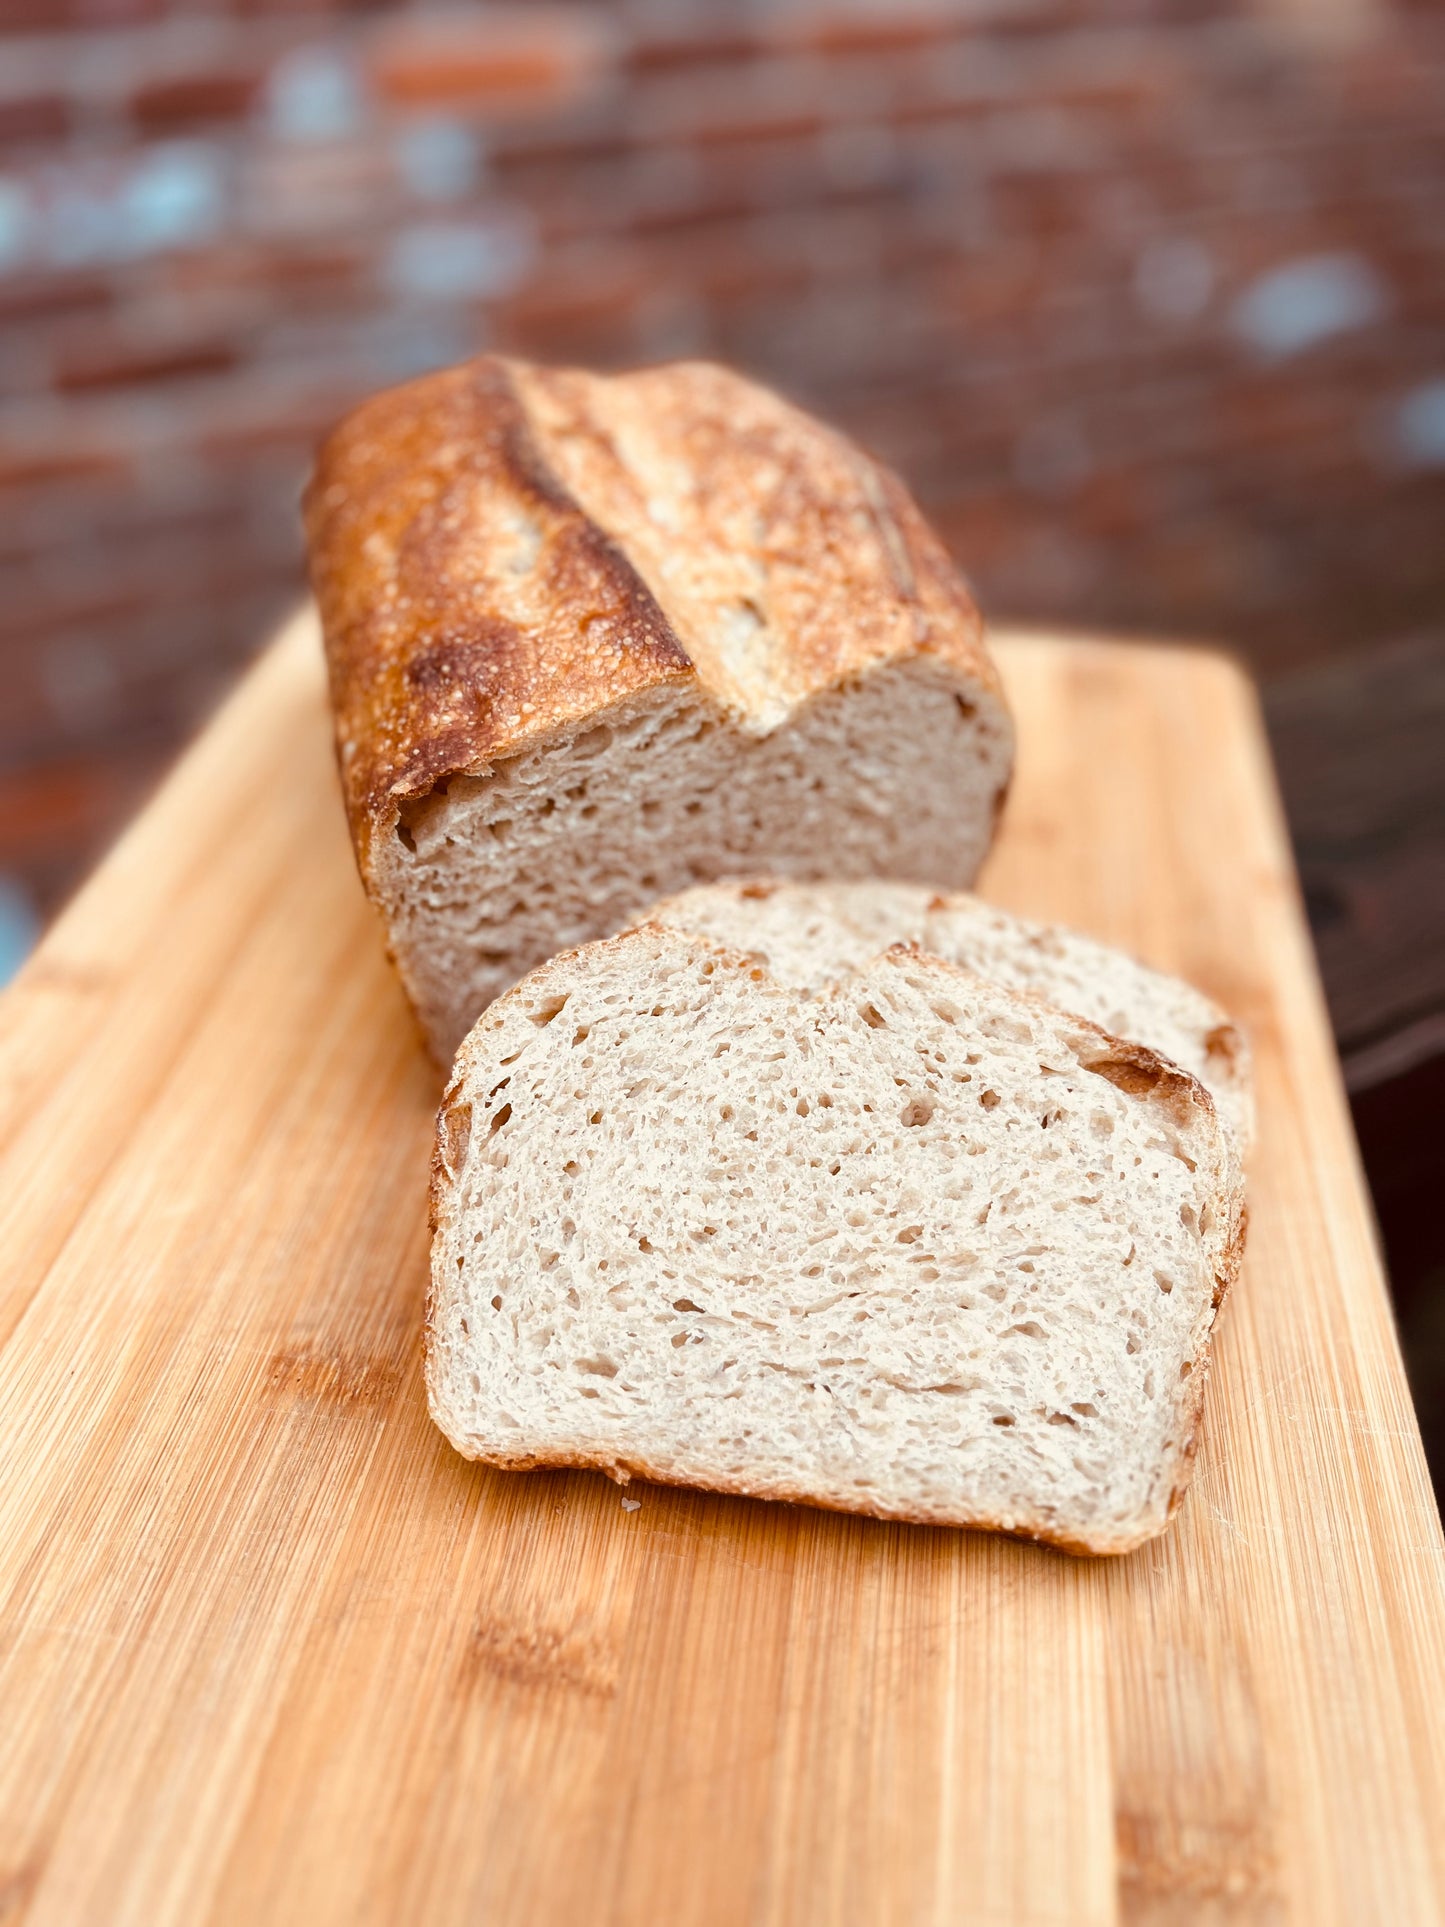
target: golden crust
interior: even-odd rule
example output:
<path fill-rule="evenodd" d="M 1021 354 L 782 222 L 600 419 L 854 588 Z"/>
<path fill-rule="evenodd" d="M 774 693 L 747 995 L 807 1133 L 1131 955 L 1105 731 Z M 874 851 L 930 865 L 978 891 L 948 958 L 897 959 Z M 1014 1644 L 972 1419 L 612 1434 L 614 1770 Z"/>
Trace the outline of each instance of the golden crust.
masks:
<path fill-rule="evenodd" d="M 325 443 L 304 503 L 313 581 L 325 635 L 345 799 L 364 876 L 374 836 L 394 825 L 401 805 L 660 684 L 695 679 L 746 727 L 771 728 L 812 695 L 888 663 L 928 656 L 960 684 L 1001 694 L 972 599 L 899 482 L 835 433 L 725 369 L 684 363 L 609 379 L 487 357 L 380 394 L 349 416 Z"/>
<path fill-rule="evenodd" d="M 627 559 L 562 490 L 533 436 L 507 364 L 486 359 L 382 393 L 354 412 L 326 441 L 304 503 L 313 579 L 325 637 L 344 795 L 364 874 L 371 831 L 394 823 L 401 800 L 427 794 L 450 774 L 483 766 L 527 736 L 583 718 L 605 704 L 690 673 L 691 664 Z"/>
<path fill-rule="evenodd" d="M 650 1484 L 714 1495 L 802 1505 L 812 1510 L 918 1527 L 974 1530 L 1000 1535 L 1078 1557 L 1121 1556 L 1136 1550 L 1161 1534 L 1183 1497 L 1183 1486 L 1173 1493 L 1167 1519 L 1136 1534 L 1085 1539 L 1059 1531 L 1042 1519 L 1006 1521 L 983 1514 L 966 1514 L 829 1499 L 808 1488 L 769 1483 L 751 1484 L 724 1475 L 702 1483 L 639 1457 L 628 1458 L 571 1449 L 525 1451 L 513 1454 L 473 1451 L 453 1438 L 453 1447 L 467 1460 L 501 1471 L 566 1470 L 600 1471 L 622 1487 L 637 1479 Z"/>

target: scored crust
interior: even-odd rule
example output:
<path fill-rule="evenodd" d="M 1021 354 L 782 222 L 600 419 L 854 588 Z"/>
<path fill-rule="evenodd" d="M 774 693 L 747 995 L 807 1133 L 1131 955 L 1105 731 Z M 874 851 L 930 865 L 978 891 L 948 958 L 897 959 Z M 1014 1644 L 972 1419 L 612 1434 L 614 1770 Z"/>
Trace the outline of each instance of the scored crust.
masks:
<path fill-rule="evenodd" d="M 975 603 L 899 481 L 842 437 L 746 379 L 706 363 L 681 363 L 610 378 L 487 356 L 382 393 L 354 411 L 325 443 L 304 502 L 313 580 L 326 643 L 344 796 L 363 879 L 378 894 L 372 846 L 396 826 L 403 804 L 430 795 L 454 775 L 480 772 L 656 687 L 695 682 L 745 729 L 768 731 L 820 693 L 910 658 L 929 657 L 967 693 L 1003 700 Z M 674 487 L 679 473 L 705 477 L 705 498 Z M 753 577 L 766 582 L 766 621 L 745 586 Z M 716 644 L 732 623 L 738 647 Z"/>

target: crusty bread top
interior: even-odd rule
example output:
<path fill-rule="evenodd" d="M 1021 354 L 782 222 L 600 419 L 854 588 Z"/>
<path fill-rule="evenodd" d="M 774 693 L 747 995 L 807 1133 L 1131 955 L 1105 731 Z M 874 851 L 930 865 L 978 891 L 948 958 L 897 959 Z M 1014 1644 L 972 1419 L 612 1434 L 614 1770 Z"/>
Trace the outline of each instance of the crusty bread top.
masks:
<path fill-rule="evenodd" d="M 814 695 L 890 662 L 926 655 L 963 691 L 1000 693 L 973 601 L 900 483 L 841 436 L 726 369 L 686 362 L 611 378 L 487 357 L 383 393 L 354 411 L 325 443 L 305 503 L 314 584 L 326 639 L 345 796 L 364 875 L 371 836 L 394 824 L 402 801 L 428 794 L 453 773 L 478 772 L 653 686 L 694 677 L 741 728 L 765 733 Z"/>

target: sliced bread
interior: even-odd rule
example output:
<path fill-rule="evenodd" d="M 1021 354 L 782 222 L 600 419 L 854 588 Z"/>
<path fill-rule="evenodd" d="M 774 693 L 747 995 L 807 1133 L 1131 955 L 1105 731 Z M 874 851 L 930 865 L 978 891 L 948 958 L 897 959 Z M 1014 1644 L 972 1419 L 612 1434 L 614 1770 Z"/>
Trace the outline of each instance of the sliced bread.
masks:
<path fill-rule="evenodd" d="M 1245 1038 L 1223 1009 L 1190 985 L 1089 937 L 1012 915 L 968 893 L 940 894 L 919 886 L 888 882 L 791 883 L 776 879 L 752 879 L 697 886 L 649 907 L 646 918 L 708 935 L 761 958 L 775 979 L 815 993 L 848 977 L 890 944 L 905 943 L 1088 1019 L 1115 1035 L 1142 1043 L 1178 1064 L 1205 1084 L 1244 1152 L 1253 1138 L 1253 1110 L 1250 1057 Z"/>
<path fill-rule="evenodd" d="M 1244 1226 L 1237 1164 L 1208 1094 L 1190 1075 L 1151 1051 L 925 954 L 894 947 L 815 996 L 777 978 L 755 958 L 696 933 L 650 924 L 548 961 L 490 1007 L 462 1046 L 441 1113 L 434 1173 L 428 1388 L 434 1418 L 461 1453 L 500 1466 L 566 1465 L 915 1521 L 996 1528 L 1083 1552 L 1123 1552 L 1162 1530 L 1185 1488 L 1198 1433 L 1211 1325 L 1237 1267 Z"/>

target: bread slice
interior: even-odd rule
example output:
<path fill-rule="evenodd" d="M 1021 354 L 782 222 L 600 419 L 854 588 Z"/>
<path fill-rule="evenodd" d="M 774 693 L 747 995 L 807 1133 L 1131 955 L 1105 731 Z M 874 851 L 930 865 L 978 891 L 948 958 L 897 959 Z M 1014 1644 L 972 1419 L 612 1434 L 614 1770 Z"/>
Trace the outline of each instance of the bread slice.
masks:
<path fill-rule="evenodd" d="M 1083 1552 L 1123 1552 L 1162 1530 L 1185 1488 L 1196 1443 L 1211 1324 L 1237 1267 L 1244 1226 L 1237 1168 L 1207 1092 L 1157 1054 L 926 955 L 895 947 L 814 998 L 772 977 L 757 960 L 697 934 L 647 925 L 549 961 L 493 1005 L 463 1044 L 441 1113 L 434 1171 L 428 1386 L 433 1417 L 461 1453 L 504 1467 L 567 1465 L 922 1522 L 996 1528 Z"/>
<path fill-rule="evenodd" d="M 1222 1008 L 1185 982 L 1146 967 L 1125 954 L 1071 930 L 1018 918 L 967 893 L 940 894 L 918 886 L 888 882 L 797 884 L 761 878 L 699 886 L 649 907 L 647 919 L 697 931 L 758 956 L 779 981 L 816 993 L 850 975 L 891 944 L 907 943 L 1013 989 L 1035 994 L 1057 1007 L 1084 1016 L 1111 1033 L 1145 1044 L 1199 1078 L 1245 1152 L 1254 1136 L 1250 1056 L 1244 1036 Z"/>
<path fill-rule="evenodd" d="M 489 357 L 379 395 L 346 420 L 325 446 L 306 502 L 313 577 L 326 641 L 344 794 L 363 880 L 385 919 L 392 952 L 435 1054 L 446 1063 L 481 1008 L 545 955 L 619 927 L 652 897 L 754 866 L 797 877 L 891 875 L 947 888 L 967 885 L 987 848 L 1011 767 L 1012 729 L 972 599 L 899 482 L 838 434 L 723 368 L 683 363 L 610 379 Z"/>

